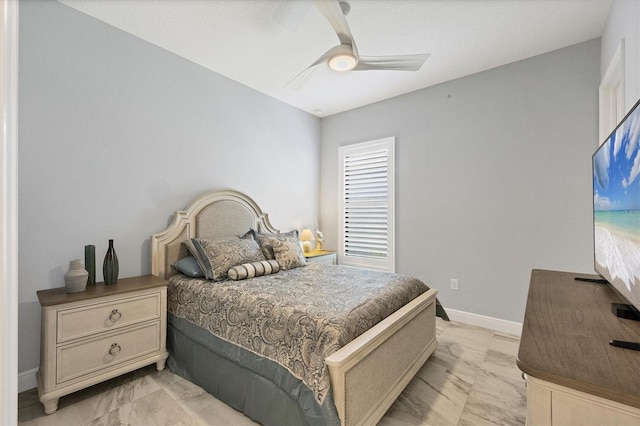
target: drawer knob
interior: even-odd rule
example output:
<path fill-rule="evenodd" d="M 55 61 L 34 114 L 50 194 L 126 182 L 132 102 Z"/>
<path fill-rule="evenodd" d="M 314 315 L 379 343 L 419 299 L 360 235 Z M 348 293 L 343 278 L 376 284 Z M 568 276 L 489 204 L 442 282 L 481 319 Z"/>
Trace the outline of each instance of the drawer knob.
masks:
<path fill-rule="evenodd" d="M 121 352 L 121 345 L 120 347 L 117 343 L 113 343 L 110 348 L 109 351 L 110 355 L 114 356 Z"/>
<path fill-rule="evenodd" d="M 109 319 L 113 322 L 115 322 L 121 319 L 122 315 L 117 309 L 113 309 L 110 314 Z"/>

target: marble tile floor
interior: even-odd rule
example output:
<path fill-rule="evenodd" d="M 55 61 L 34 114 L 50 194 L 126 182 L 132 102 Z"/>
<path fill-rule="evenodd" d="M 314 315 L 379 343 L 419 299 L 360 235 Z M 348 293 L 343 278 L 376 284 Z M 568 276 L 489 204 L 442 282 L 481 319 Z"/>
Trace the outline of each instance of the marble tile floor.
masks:
<path fill-rule="evenodd" d="M 438 348 L 380 421 L 379 426 L 405 425 L 525 425 L 526 395 L 525 384 L 516 365 L 519 339 L 515 336 L 454 322 L 445 322 L 437 318 Z M 251 420 L 213 397 L 197 386 L 173 374 L 167 369 L 158 373 L 153 365 L 60 398 L 58 411 L 51 415 L 45 415 L 35 389 L 19 393 L 18 425 L 256 425 Z"/>

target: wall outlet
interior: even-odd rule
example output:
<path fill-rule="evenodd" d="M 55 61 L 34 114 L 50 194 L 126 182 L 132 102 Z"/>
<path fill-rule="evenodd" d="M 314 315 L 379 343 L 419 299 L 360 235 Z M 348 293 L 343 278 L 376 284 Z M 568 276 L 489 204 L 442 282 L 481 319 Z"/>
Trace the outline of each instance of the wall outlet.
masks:
<path fill-rule="evenodd" d="M 450 282 L 450 286 L 452 290 L 459 290 L 458 285 L 458 279 L 451 279 Z"/>

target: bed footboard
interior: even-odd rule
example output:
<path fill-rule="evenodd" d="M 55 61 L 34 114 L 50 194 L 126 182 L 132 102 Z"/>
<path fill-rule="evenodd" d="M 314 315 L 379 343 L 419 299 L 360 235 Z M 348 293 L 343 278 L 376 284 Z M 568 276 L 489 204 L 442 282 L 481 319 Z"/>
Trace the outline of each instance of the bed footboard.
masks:
<path fill-rule="evenodd" d="M 435 336 L 435 311 L 437 290 L 432 288 L 385 319 L 340 350 L 325 359 L 329 369 L 335 403 L 343 426 L 376 424 L 437 347 Z"/>

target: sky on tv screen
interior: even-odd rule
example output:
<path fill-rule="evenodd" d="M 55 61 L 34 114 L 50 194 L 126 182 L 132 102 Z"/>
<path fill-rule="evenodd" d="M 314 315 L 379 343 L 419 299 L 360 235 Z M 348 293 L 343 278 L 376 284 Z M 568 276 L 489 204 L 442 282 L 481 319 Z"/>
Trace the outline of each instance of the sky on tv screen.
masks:
<path fill-rule="evenodd" d="M 636 108 L 634 111 L 605 143 L 594 157 L 594 202 L 597 210 L 640 210 L 640 108 Z"/>

